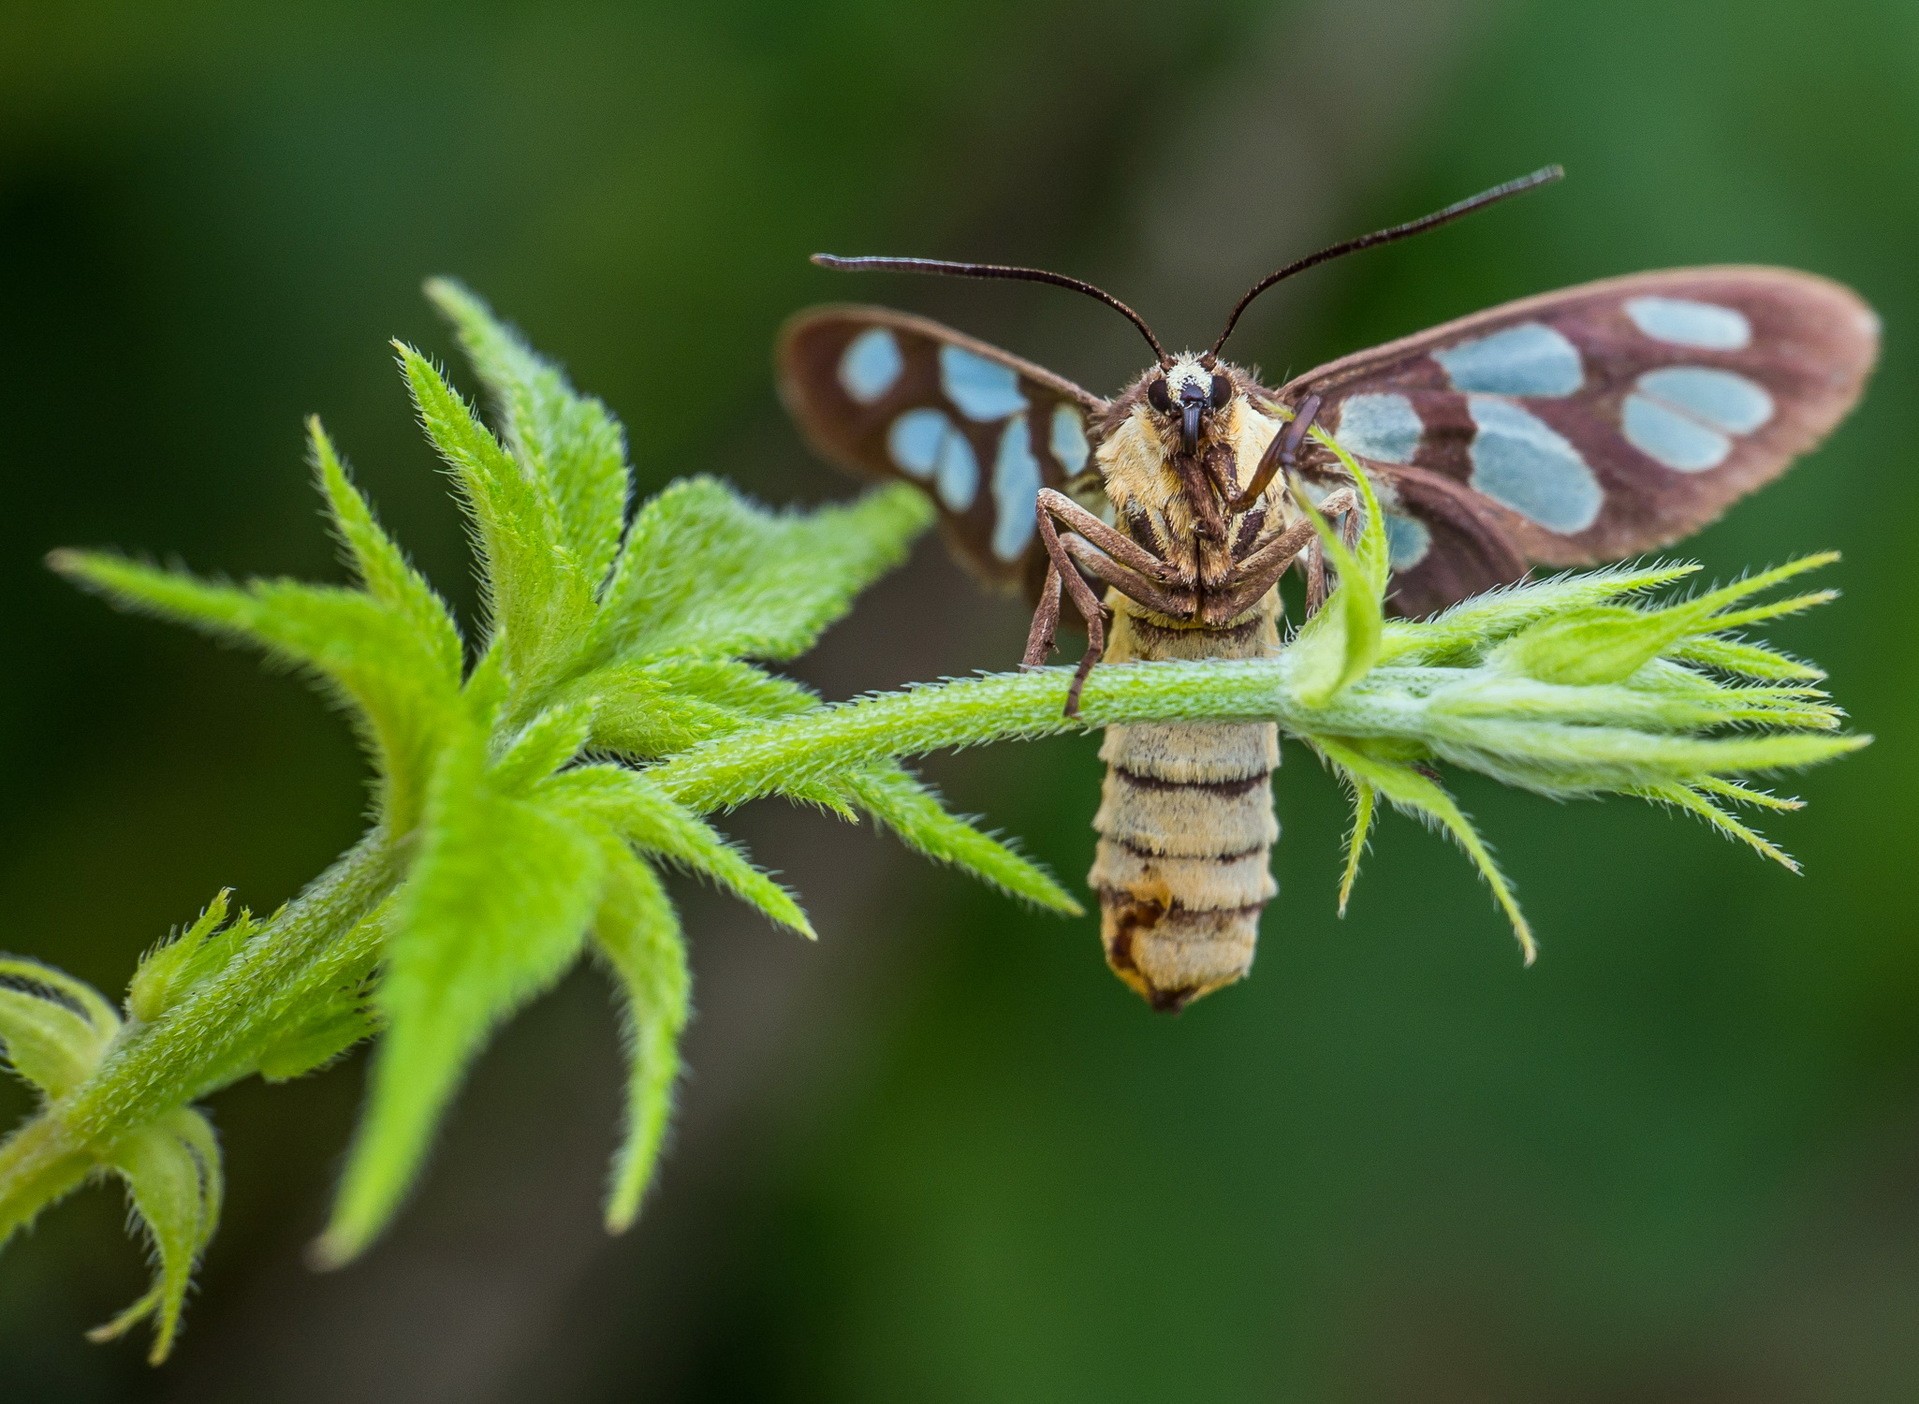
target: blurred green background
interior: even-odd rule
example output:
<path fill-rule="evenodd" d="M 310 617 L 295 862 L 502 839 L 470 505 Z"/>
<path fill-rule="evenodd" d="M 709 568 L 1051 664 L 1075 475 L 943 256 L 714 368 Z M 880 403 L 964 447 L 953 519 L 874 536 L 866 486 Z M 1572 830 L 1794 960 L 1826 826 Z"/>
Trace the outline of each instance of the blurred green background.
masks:
<path fill-rule="evenodd" d="M 1487 0 L 925 5 L 712 0 L 700 5 L 12 4 L 0 9 L 0 909 L 0 940 L 119 991 L 137 954 L 227 884 L 258 908 L 280 903 L 358 833 L 363 769 L 344 726 L 295 682 L 180 632 L 110 613 L 41 569 L 50 546 L 113 544 L 229 573 L 335 571 L 302 464 L 300 416 L 320 410 L 404 542 L 469 611 L 463 532 L 386 357 L 392 334 L 451 353 L 416 289 L 433 272 L 464 276 L 626 419 L 641 481 L 712 469 L 779 503 L 849 490 L 804 452 L 773 398 L 768 353 L 779 321 L 809 301 L 864 296 L 932 313 L 1107 390 L 1138 369 L 1137 338 L 1106 311 L 1044 289 L 836 279 L 805 264 L 814 248 L 1038 261 L 1094 277 L 1137 304 L 1172 342 L 1205 338 L 1241 286 L 1287 257 L 1558 159 L 1568 183 L 1445 232 L 1315 273 L 1263 300 L 1235 347 L 1276 374 L 1503 299 L 1616 272 L 1698 261 L 1778 261 L 1850 281 L 1886 316 L 1886 360 L 1861 412 L 1819 454 L 1689 547 L 1719 575 L 1836 545 L 1846 600 L 1777 632 L 1822 662 L 1875 748 L 1794 784 L 1813 807 L 1768 825 L 1808 866 L 1798 880 L 1682 819 L 1627 804 L 1560 806 L 1464 781 L 1543 938 L 1530 971 L 1464 860 L 1406 820 L 1386 821 L 1346 921 L 1332 915 L 1343 801 L 1301 751 L 1280 776 L 1280 882 L 1254 979 L 1171 1020 L 1152 1015 L 1101 968 L 1094 925 L 1033 915 L 826 817 L 756 806 L 735 829 L 805 893 L 824 938 L 811 948 L 687 887 L 699 996 L 675 1146 L 639 1229 L 601 1237 L 596 1199 L 618 1112 L 618 1059 L 607 993 L 583 973 L 508 1032 L 484 1061 L 408 1214 L 366 1262 L 325 1277 L 302 1268 L 356 1110 L 364 1064 L 217 1099 L 233 1190 L 175 1361 L 159 1373 L 80 1334 L 143 1290 L 117 1193 L 79 1196 L 0 1257 L 0 1397 L 10 1400 L 1167 1400 L 1903 1401 L 1919 1397 L 1919 950 L 1913 910 L 1919 401 L 1910 329 L 1919 318 L 1919 9 L 1907 0 Z M 1013 662 L 1026 624 L 1014 603 L 981 599 L 931 540 L 797 671 L 833 695 Z M 1075 881 L 1090 859 L 1096 745 L 1090 739 L 971 753 L 928 769 Z"/>

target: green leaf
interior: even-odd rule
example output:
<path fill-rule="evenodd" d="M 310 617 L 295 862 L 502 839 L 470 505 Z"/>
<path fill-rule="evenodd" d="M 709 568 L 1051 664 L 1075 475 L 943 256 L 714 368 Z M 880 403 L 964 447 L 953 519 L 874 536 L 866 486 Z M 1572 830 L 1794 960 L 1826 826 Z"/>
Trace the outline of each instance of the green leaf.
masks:
<path fill-rule="evenodd" d="M 455 281 L 435 278 L 426 284 L 427 294 L 453 323 L 465 351 L 498 407 L 514 455 L 538 476 L 555 504 L 565 545 L 588 581 L 597 587 L 606 577 L 621 538 L 629 484 L 622 428 L 599 400 L 578 394 L 558 368 L 534 352 L 473 293 Z"/>
<path fill-rule="evenodd" d="M 621 1233 L 633 1224 L 654 1169 L 670 1116 L 673 1091 L 679 1074 L 679 1038 L 689 1015 L 690 977 L 677 915 L 653 871 L 620 840 L 606 843 L 607 883 L 593 929 L 594 944 L 617 981 L 623 998 L 623 1032 L 629 1066 L 625 1133 L 614 1163 L 606 1210 L 608 1231 Z"/>
<path fill-rule="evenodd" d="M 180 1109 L 126 1135 L 109 1150 L 107 1162 L 125 1181 L 137 1218 L 151 1239 L 157 1261 L 154 1288 L 118 1317 L 88 1334 L 95 1342 L 114 1339 L 149 1315 L 155 1320 L 155 1339 L 148 1358 L 156 1366 L 167 1358 L 175 1338 L 192 1270 L 217 1225 L 223 1192 L 219 1147 L 209 1124 L 195 1110 Z"/>
<path fill-rule="evenodd" d="M 1344 774 L 1352 795 L 1354 809 L 1352 826 L 1348 837 L 1347 854 L 1338 892 L 1338 915 L 1345 915 L 1376 811 L 1376 790 L 1367 780 L 1347 770 Z"/>
<path fill-rule="evenodd" d="M 18 957 L 0 957 L 0 1051 L 13 1071 L 50 1102 L 63 1096 L 93 1071 L 120 1028 L 120 1019 L 109 1003 L 88 985 L 50 966 Z"/>
<path fill-rule="evenodd" d="M 1738 818 L 1713 802 L 1702 792 L 1704 786 L 1665 785 L 1648 787 L 1637 792 L 1641 797 L 1695 814 L 1730 838 L 1745 843 L 1761 854 L 1796 874 L 1802 871 L 1797 861 Z"/>
<path fill-rule="evenodd" d="M 458 679 L 463 663 L 463 641 L 449 608 L 378 523 L 369 504 L 353 482 L 316 416 L 307 421 L 315 470 L 335 530 L 346 549 L 356 575 L 368 592 L 412 624 L 441 676 Z"/>
<path fill-rule="evenodd" d="M 578 755 L 588 742 L 593 729 L 595 705 L 591 699 L 562 703 L 544 710 L 513 735 L 501 757 L 492 766 L 492 782 L 505 793 L 517 793 L 547 777 Z"/>
<path fill-rule="evenodd" d="M 850 774 L 842 784 L 846 794 L 911 848 L 934 860 L 957 867 L 1013 896 L 1067 915 L 1079 916 L 1084 909 L 1050 874 L 1006 845 L 946 810 L 933 790 L 896 763 L 886 762 L 867 766 Z"/>
<path fill-rule="evenodd" d="M 335 1013 L 323 1020 L 307 1024 L 268 1048 L 258 1059 L 257 1070 L 264 1080 L 271 1083 L 290 1081 L 330 1065 L 354 1046 L 377 1033 L 381 1025 L 369 1010 L 354 1008 Z"/>
<path fill-rule="evenodd" d="M 452 472 L 474 526 L 482 565 L 491 632 L 504 649 L 503 661 L 517 691 L 528 696 L 553 679 L 577 648 L 578 636 L 593 616 L 593 589 L 583 564 L 570 550 L 557 506 L 543 481 L 515 460 L 425 357 L 409 346 L 396 346 L 422 422 Z"/>
<path fill-rule="evenodd" d="M 128 607 L 185 623 L 209 633 L 265 647 L 276 658 L 306 668 L 353 710 L 383 780 L 382 798 L 395 831 L 407 830 L 417 815 L 426 775 L 458 694 L 459 680 L 435 645 L 394 608 L 361 591 L 283 581 L 254 581 L 243 587 L 215 584 L 107 555 L 59 551 L 49 560 L 58 571 Z"/>
<path fill-rule="evenodd" d="M 149 1024 L 180 1002 L 193 988 L 223 968 L 258 929 L 250 914 L 243 910 L 234 922 L 226 924 L 231 889 L 222 889 L 185 932 L 155 948 L 140 963 L 129 985 L 127 1005 L 130 1015 Z"/>
<path fill-rule="evenodd" d="M 732 732 L 753 721 L 808 711 L 820 705 L 816 696 L 800 684 L 768 674 L 753 665 L 736 659 L 673 655 L 646 662 L 617 663 L 588 674 L 569 687 L 568 696 L 596 698 L 592 741 L 597 746 L 635 760 L 652 760 Z"/>
<path fill-rule="evenodd" d="M 1479 870 L 1508 917 L 1529 966 L 1538 954 L 1533 936 L 1511 890 L 1480 836 L 1449 794 L 1441 786 L 1414 767 L 1372 755 L 1363 745 L 1327 738 L 1314 738 L 1313 744 L 1328 759 L 1385 796 L 1397 808 L 1451 835 Z"/>
<path fill-rule="evenodd" d="M 583 765 L 547 779 L 533 794 L 542 803 L 578 821 L 601 825 L 643 850 L 707 876 L 774 921 L 813 940 L 815 933 L 793 897 L 690 811 L 677 804 L 643 775 L 613 765 Z"/>
<path fill-rule="evenodd" d="M 1372 667 L 1382 653 L 1384 621 L 1383 602 L 1388 565 L 1384 518 L 1369 480 L 1353 459 L 1328 436 L 1319 435 L 1346 466 L 1360 500 L 1362 522 L 1358 544 L 1349 550 L 1339 534 L 1295 484 L 1294 499 L 1312 524 L 1338 575 L 1338 585 L 1321 610 L 1300 629 L 1289 647 L 1297 654 L 1301 668 L 1300 695 L 1308 705 L 1324 706 Z"/>
<path fill-rule="evenodd" d="M 486 773 L 485 735 L 476 732 L 449 741 L 433 781 L 418 859 L 400 895 L 376 998 L 387 1029 L 375 1059 L 369 1103 L 354 1143 L 331 1223 L 317 1250 L 320 1261 L 335 1265 L 353 1257 L 384 1226 L 420 1167 L 434 1130 L 468 1065 L 497 1025 L 558 978 L 575 959 L 599 899 L 604 863 L 594 837 L 547 807 L 500 793 Z"/>
<path fill-rule="evenodd" d="M 676 481 L 642 506 L 630 529 L 595 629 L 593 657 L 602 662 L 683 652 L 708 657 L 792 658 L 810 647 L 825 627 L 845 613 L 857 593 L 902 560 L 911 542 L 932 521 L 933 509 L 918 489 L 906 484 L 872 491 L 849 506 L 826 507 L 809 513 L 773 513 L 750 503 L 717 479 L 697 477 Z"/>

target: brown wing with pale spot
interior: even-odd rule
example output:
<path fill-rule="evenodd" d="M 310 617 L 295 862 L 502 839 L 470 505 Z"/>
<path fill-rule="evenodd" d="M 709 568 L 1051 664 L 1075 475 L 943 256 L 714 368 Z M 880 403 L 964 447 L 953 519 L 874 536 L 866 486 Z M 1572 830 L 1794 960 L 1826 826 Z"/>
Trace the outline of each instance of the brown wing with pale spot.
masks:
<path fill-rule="evenodd" d="M 1856 295 L 1834 282 L 1792 270 L 1758 267 L 1708 267 L 1632 275 L 1521 300 L 1329 364 L 1288 383 L 1275 397 L 1293 406 L 1315 392 L 1326 400 L 1318 420 L 1391 483 L 1408 481 L 1406 512 L 1432 528 L 1431 553 L 1405 571 L 1401 605 L 1437 603 L 1513 554 L 1548 566 L 1587 564 L 1661 547 L 1706 525 L 1823 439 L 1854 405 L 1877 357 L 1878 319 Z M 1445 498 L 1451 525 L 1419 515 L 1440 508 L 1434 479 L 1445 479 L 1474 497 L 1479 521 L 1461 529 L 1458 500 Z M 1482 559 L 1477 569 L 1439 560 L 1462 530 Z"/>
<path fill-rule="evenodd" d="M 1031 589 L 1044 561 L 1034 528 L 1035 499 L 1042 485 L 1064 489 L 1091 468 L 1095 418 L 1106 402 L 1047 370 L 931 321 L 879 307 L 831 306 L 803 312 L 787 324 L 780 338 L 777 361 L 781 397 L 813 447 L 830 461 L 860 476 L 909 480 L 924 488 L 939 509 L 944 534 L 956 557 L 992 584 Z"/>

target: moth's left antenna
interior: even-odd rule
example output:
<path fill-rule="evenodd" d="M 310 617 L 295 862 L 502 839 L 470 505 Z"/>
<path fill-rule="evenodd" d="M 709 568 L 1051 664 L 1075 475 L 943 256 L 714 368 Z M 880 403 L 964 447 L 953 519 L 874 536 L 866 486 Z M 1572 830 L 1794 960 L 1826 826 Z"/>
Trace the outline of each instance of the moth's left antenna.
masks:
<path fill-rule="evenodd" d="M 816 265 L 842 271 L 874 271 L 899 272 L 982 279 L 998 279 L 1036 282 L 1067 288 L 1101 301 L 1127 318 L 1143 334 L 1161 367 L 1169 366 L 1172 360 L 1143 318 L 1125 303 L 1089 282 L 1047 270 L 1005 265 L 957 262 L 921 258 L 866 256 L 851 257 L 817 253 L 810 260 Z"/>
<path fill-rule="evenodd" d="M 1521 193 L 1564 177 L 1563 167 L 1554 164 L 1505 183 L 1420 218 L 1333 245 L 1288 264 L 1261 279 L 1246 292 L 1233 309 L 1210 354 L 1217 356 L 1246 307 L 1269 287 L 1311 267 L 1354 252 L 1403 239 L 1440 226 Z"/>

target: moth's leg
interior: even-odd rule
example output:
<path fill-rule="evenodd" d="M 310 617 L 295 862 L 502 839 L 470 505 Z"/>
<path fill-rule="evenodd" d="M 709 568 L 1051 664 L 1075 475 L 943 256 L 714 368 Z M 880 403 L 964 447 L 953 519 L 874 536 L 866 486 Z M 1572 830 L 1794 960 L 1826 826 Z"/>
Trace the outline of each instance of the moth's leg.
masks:
<path fill-rule="evenodd" d="M 1049 488 L 1042 488 L 1038 495 L 1038 509 L 1042 519 L 1049 514 L 1071 531 L 1086 539 L 1110 557 L 1149 579 L 1163 583 L 1180 583 L 1182 574 L 1177 567 L 1165 561 L 1064 494 Z"/>
<path fill-rule="evenodd" d="M 1324 550 L 1316 539 L 1305 554 L 1305 571 L 1307 586 L 1305 612 L 1307 618 L 1311 618 L 1323 606 L 1329 592 Z"/>
<path fill-rule="evenodd" d="M 1305 615 L 1309 619 L 1321 609 L 1330 593 L 1325 555 L 1322 544 L 1315 538 L 1304 556 L 1304 573 L 1307 585 Z M 1360 521 L 1351 489 L 1342 489 L 1339 493 L 1331 494 L 1322 505 L 1322 509 L 1331 509 L 1330 514 L 1339 518 L 1342 541 L 1350 548 L 1356 545 L 1360 529 Z"/>
<path fill-rule="evenodd" d="M 1240 561 L 1225 582 L 1225 592 L 1206 598 L 1203 607 L 1203 617 L 1208 624 L 1224 623 L 1251 607 L 1272 587 L 1303 550 L 1310 546 L 1317 552 L 1317 534 L 1311 522 L 1301 521 L 1265 539 Z M 1323 507 L 1332 514 L 1351 517 L 1355 503 L 1351 490 L 1343 489 L 1326 497 Z"/>
<path fill-rule="evenodd" d="M 1227 579 L 1222 593 L 1208 595 L 1202 603 L 1201 620 L 1210 625 L 1221 625 L 1237 617 L 1263 597 L 1299 554 L 1315 537 L 1310 522 L 1300 522 L 1272 537 L 1238 565 Z"/>
<path fill-rule="evenodd" d="M 1322 397 L 1316 394 L 1307 397 L 1298 408 L 1292 420 L 1268 445 L 1247 488 L 1229 504 L 1229 511 L 1242 512 L 1260 497 L 1276 475 L 1283 470 L 1289 473 L 1296 464 L 1298 453 L 1323 402 Z"/>
<path fill-rule="evenodd" d="M 1034 613 L 1022 662 L 1022 668 L 1033 669 L 1041 667 L 1054 647 L 1062 595 L 1062 578 L 1059 570 L 1049 559 L 1040 598 Z"/>
<path fill-rule="evenodd" d="M 1099 580 L 1153 611 L 1175 617 L 1190 617 L 1195 606 L 1191 590 L 1167 589 L 1123 563 L 1114 560 L 1096 545 L 1071 532 L 1062 538 L 1062 544 L 1071 557 Z"/>
<path fill-rule="evenodd" d="M 1052 589 L 1051 580 L 1057 579 L 1083 618 L 1088 632 L 1088 643 L 1070 686 L 1064 714 L 1070 718 L 1078 717 L 1080 697 L 1086 678 L 1104 652 L 1106 611 L 1073 563 L 1056 531 L 1048 505 L 1042 498 L 1036 509 L 1037 527 L 1049 560 L 1048 590 Z M 1035 633 L 1041 623 L 1036 614 Z M 1029 635 L 1029 661 L 1033 641 Z"/>

